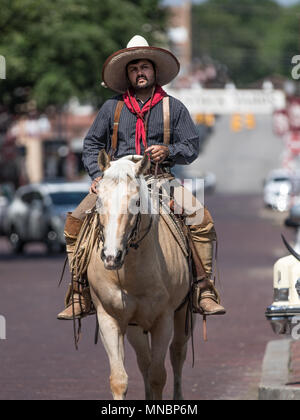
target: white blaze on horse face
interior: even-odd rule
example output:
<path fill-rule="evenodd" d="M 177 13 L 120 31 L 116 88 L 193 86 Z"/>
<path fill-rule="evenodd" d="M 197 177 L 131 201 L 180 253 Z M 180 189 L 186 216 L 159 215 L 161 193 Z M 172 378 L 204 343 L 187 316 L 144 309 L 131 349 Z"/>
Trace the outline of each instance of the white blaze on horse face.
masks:
<path fill-rule="evenodd" d="M 124 201 L 127 201 L 126 186 L 122 183 L 118 183 L 115 187 L 110 193 L 109 203 L 110 207 L 108 215 L 108 222 L 106 227 L 105 225 L 105 241 L 106 255 L 116 257 L 119 250 L 121 246 L 121 240 L 119 233 L 119 229 L 120 217 L 124 208 Z"/>
<path fill-rule="evenodd" d="M 99 192 L 102 198 L 101 212 L 103 215 L 104 223 L 104 236 L 105 240 L 104 245 L 105 251 L 105 255 L 115 258 L 120 251 L 124 252 L 125 248 L 124 244 L 126 243 L 134 224 L 134 217 L 138 212 L 133 204 L 139 202 L 139 193 L 138 184 L 129 180 L 120 180 L 116 183 L 109 183 L 106 188 L 102 188 Z"/>

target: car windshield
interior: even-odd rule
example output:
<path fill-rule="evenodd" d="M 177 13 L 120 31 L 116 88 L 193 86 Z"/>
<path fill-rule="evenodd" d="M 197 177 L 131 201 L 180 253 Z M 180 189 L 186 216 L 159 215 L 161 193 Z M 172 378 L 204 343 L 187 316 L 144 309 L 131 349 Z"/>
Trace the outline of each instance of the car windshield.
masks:
<path fill-rule="evenodd" d="M 290 179 L 286 177 L 277 177 L 272 180 L 275 182 L 290 182 Z"/>
<path fill-rule="evenodd" d="M 71 205 L 78 205 L 84 198 L 87 194 L 87 192 L 77 191 L 64 191 L 66 192 L 61 192 L 51 193 L 50 196 L 53 204 L 56 205 L 60 206 Z"/>

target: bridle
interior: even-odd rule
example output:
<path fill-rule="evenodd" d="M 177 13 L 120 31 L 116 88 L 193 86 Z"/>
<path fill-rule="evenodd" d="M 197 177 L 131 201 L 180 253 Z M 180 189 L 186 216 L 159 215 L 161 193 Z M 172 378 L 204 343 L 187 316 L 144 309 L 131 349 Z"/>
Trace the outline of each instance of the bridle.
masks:
<path fill-rule="evenodd" d="M 126 255 L 128 254 L 129 250 L 129 248 L 133 248 L 137 250 L 141 243 L 148 234 L 150 232 L 153 222 L 153 218 L 151 215 L 150 220 L 150 221 L 148 225 L 139 239 L 137 239 L 139 235 L 140 231 L 141 217 L 141 213 L 139 212 L 136 217 L 135 223 L 133 229 L 132 229 L 125 245 Z M 104 239 L 105 241 L 103 230 L 104 232 L 104 226 L 101 222 L 100 217 L 100 215 L 98 211 L 98 215 L 99 237 L 99 242 L 101 242 L 103 246 L 104 244 Z"/>

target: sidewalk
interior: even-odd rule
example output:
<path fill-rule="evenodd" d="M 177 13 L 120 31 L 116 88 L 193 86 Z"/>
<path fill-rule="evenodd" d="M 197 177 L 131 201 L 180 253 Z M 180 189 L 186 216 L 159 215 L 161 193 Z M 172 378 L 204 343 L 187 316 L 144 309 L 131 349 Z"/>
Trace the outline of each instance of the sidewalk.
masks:
<path fill-rule="evenodd" d="M 300 341 L 295 341 L 291 339 L 278 340 L 270 341 L 267 345 L 263 362 L 261 382 L 259 388 L 259 400 L 300 400 Z"/>

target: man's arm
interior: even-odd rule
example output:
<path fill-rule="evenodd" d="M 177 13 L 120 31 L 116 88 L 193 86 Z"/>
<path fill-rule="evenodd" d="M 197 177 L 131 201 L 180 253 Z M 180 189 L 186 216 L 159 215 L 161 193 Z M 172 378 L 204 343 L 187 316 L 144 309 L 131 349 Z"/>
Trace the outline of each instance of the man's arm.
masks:
<path fill-rule="evenodd" d="M 84 140 L 83 149 L 82 160 L 85 168 L 88 173 L 93 180 L 100 177 L 102 174 L 99 168 L 98 163 L 98 155 L 100 150 L 104 148 L 107 149 L 107 145 L 109 141 L 110 137 L 111 110 L 113 105 L 112 101 L 108 99 L 103 105 L 99 111 Z"/>
<path fill-rule="evenodd" d="M 186 107 L 182 103 L 175 99 L 172 105 L 171 115 L 172 117 L 172 110 L 175 114 L 172 119 L 174 118 L 173 135 L 173 139 L 172 143 L 168 146 L 169 150 L 168 158 L 176 164 L 190 164 L 198 157 L 200 149 L 200 139 L 198 134 L 194 123 Z"/>

